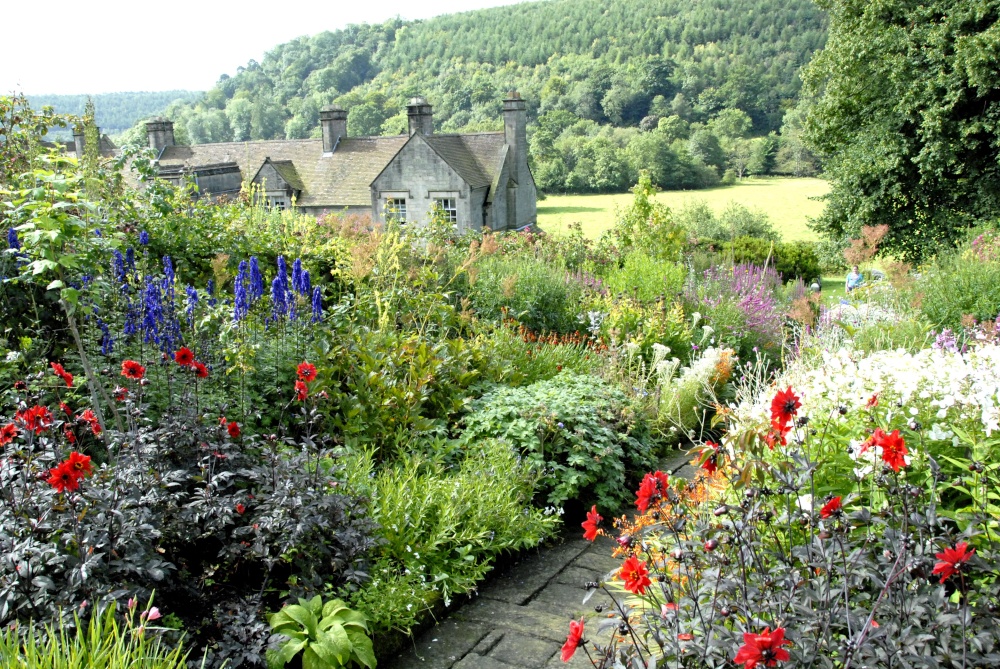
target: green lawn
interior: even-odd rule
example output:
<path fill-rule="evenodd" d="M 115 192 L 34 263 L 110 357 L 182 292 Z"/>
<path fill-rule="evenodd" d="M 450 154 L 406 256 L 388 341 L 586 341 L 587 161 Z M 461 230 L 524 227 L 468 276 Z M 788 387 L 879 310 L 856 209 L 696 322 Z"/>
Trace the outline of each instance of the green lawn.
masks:
<path fill-rule="evenodd" d="M 694 191 L 668 191 L 657 194 L 657 199 L 673 209 L 681 208 L 691 200 L 703 200 L 718 214 L 732 201 L 766 212 L 775 226 L 782 234 L 785 241 L 812 240 L 817 237 L 806 226 L 807 219 L 816 217 L 823 211 L 824 203 L 815 199 L 829 192 L 828 183 L 818 178 L 762 178 L 745 180 L 733 186 Z M 580 222 L 586 235 L 594 239 L 612 226 L 616 207 L 626 207 L 633 195 L 627 193 L 604 195 L 562 195 L 550 196 L 538 203 L 538 222 L 541 229 L 547 232 L 565 231 L 570 223 Z"/>

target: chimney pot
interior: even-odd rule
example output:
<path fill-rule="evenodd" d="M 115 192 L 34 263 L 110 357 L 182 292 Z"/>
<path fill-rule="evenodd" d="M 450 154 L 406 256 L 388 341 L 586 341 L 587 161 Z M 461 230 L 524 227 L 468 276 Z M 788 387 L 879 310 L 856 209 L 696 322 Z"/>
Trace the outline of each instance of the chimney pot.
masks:
<path fill-rule="evenodd" d="M 324 154 L 331 154 L 335 151 L 340 139 L 347 136 L 347 112 L 341 107 L 337 105 L 327 105 L 322 108 L 320 112 L 320 119 L 322 131 L 323 143 L 323 150 Z"/>
<path fill-rule="evenodd" d="M 419 96 L 411 99 L 408 104 L 407 108 L 409 131 L 410 136 L 418 133 L 427 136 L 433 135 L 433 116 L 432 107 L 425 98 Z"/>
<path fill-rule="evenodd" d="M 150 147 L 159 153 L 166 147 L 175 145 L 173 122 L 162 116 L 157 116 L 146 123 L 147 138 Z"/>

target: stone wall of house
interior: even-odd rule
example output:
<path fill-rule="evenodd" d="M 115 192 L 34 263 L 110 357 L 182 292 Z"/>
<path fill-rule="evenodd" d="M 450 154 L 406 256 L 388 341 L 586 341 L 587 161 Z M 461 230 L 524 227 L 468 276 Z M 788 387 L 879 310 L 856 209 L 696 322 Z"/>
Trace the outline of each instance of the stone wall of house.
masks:
<path fill-rule="evenodd" d="M 384 206 L 387 193 L 397 198 L 404 193 L 407 201 L 407 223 L 422 225 L 430 221 L 433 202 L 437 197 L 454 197 L 457 205 L 457 225 L 460 230 L 479 230 L 483 223 L 483 194 L 473 197 L 467 184 L 419 135 L 415 135 L 403 148 L 375 180 L 372 185 L 373 210 L 376 220 L 384 220 Z"/>

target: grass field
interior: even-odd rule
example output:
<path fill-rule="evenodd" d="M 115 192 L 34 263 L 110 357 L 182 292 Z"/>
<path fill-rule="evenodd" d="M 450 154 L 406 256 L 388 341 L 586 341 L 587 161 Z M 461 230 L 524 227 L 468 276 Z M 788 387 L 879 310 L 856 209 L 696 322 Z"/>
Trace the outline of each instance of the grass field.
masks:
<path fill-rule="evenodd" d="M 817 199 L 829 191 L 827 181 L 815 178 L 764 178 L 744 180 L 736 185 L 696 191 L 668 191 L 659 193 L 656 198 L 673 209 L 679 209 L 692 200 L 703 200 L 718 214 L 732 201 L 765 211 L 785 241 L 814 240 L 815 234 L 806 227 L 807 219 L 816 217 L 823 211 L 824 203 Z M 596 238 L 613 225 L 615 208 L 627 206 L 632 197 L 630 193 L 605 195 L 564 195 L 550 196 L 538 203 L 538 224 L 543 231 L 555 233 L 565 231 L 570 223 L 580 222 L 587 237 Z"/>

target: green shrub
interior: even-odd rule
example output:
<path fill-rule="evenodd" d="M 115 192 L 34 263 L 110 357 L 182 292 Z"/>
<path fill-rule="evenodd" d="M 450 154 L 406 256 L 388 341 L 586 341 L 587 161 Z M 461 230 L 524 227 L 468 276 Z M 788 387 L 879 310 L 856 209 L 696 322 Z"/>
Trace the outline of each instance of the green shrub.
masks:
<path fill-rule="evenodd" d="M 651 303 L 664 296 L 671 300 L 682 288 L 686 274 L 686 268 L 679 263 L 657 259 L 642 251 L 632 251 L 625 256 L 623 265 L 614 267 L 606 273 L 603 280 L 605 288 L 614 295 L 627 295 L 635 298 L 644 303 Z"/>
<path fill-rule="evenodd" d="M 530 507 L 540 475 L 507 444 L 486 439 L 467 446 L 459 466 L 452 469 L 430 459 L 412 456 L 375 474 L 371 452 L 353 457 L 348 469 L 352 487 L 371 498 L 373 518 L 380 524 L 381 545 L 376 549 L 376 560 L 370 572 L 371 580 L 349 598 L 353 606 L 368 616 L 376 633 L 394 629 L 406 632 L 418 622 L 420 614 L 439 600 L 449 603 L 453 596 L 470 592 L 484 577 L 499 554 L 536 546 L 554 532 L 559 518 Z"/>
<path fill-rule="evenodd" d="M 776 268 L 785 282 L 800 278 L 807 282 L 821 277 L 821 268 L 814 244 L 803 241 L 783 243 L 778 245 Z"/>
<path fill-rule="evenodd" d="M 972 315 L 977 321 L 994 320 L 1000 311 L 1000 262 L 978 260 L 974 255 L 968 253 L 961 255 L 955 254 L 944 257 L 935 265 L 925 270 L 914 288 L 920 299 L 920 309 L 935 327 L 959 330 L 962 325 L 963 316 Z"/>
<path fill-rule="evenodd" d="M 523 255 L 513 258 L 492 255 L 483 259 L 475 268 L 476 277 L 469 290 L 469 297 L 473 307 L 481 317 L 500 321 L 505 309 L 508 315 L 536 332 L 552 332 L 565 333 L 574 331 L 577 327 L 577 313 L 583 289 L 578 282 L 568 281 L 566 270 Z"/>
<path fill-rule="evenodd" d="M 115 605 L 111 604 L 102 613 L 93 615 L 85 625 L 76 617 L 75 629 L 69 630 L 62 626 L 29 627 L 24 634 L 13 625 L 0 632 L 0 665 L 6 669 L 187 669 L 187 654 L 180 645 L 165 644 L 158 633 L 164 628 L 151 628 L 136 619 L 135 609 L 129 612 L 123 625 L 117 618 Z"/>
<path fill-rule="evenodd" d="M 364 667 L 374 669 L 376 662 L 366 616 L 349 608 L 339 598 L 324 602 L 318 595 L 309 600 L 299 598 L 298 604 L 287 605 L 268 617 L 272 632 L 289 638 L 279 648 L 268 652 L 268 665 L 270 669 L 280 669 L 288 664 L 301 653 L 301 664 L 306 669 L 339 669 L 347 667 Z"/>
<path fill-rule="evenodd" d="M 714 240 L 731 241 L 739 237 L 752 237 L 777 242 L 781 240 L 781 235 L 774 227 L 766 213 L 735 202 L 730 202 L 722 213 L 717 216 L 704 200 L 693 200 L 677 212 L 677 222 L 685 227 L 691 235 L 699 240 Z"/>
<path fill-rule="evenodd" d="M 740 236 L 724 246 L 723 253 L 735 264 L 752 264 L 762 268 L 767 263 L 778 271 L 785 282 L 800 278 L 807 281 L 820 277 L 821 273 L 820 264 L 813 245 L 807 242 L 800 241 L 787 243 L 769 241 L 763 238 L 746 236 Z"/>
<path fill-rule="evenodd" d="M 646 418 L 633 409 L 624 393 L 597 377 L 564 373 L 552 379 L 521 388 L 501 387 L 489 393 L 473 404 L 471 413 L 465 418 L 464 442 L 472 444 L 486 438 L 500 438 L 515 446 L 531 464 L 543 472 L 540 489 L 548 503 L 559 507 L 569 500 L 582 500 L 586 506 L 593 502 L 603 509 L 616 509 L 632 499 L 631 489 L 626 485 L 629 476 L 648 471 L 654 464 L 649 427 Z"/>
<path fill-rule="evenodd" d="M 553 378 L 562 371 L 584 374 L 594 373 L 601 362 L 599 355 L 585 343 L 581 335 L 572 335 L 557 339 L 557 344 L 544 341 L 530 341 L 534 334 L 517 330 L 509 324 L 498 324 L 487 328 L 472 341 L 474 365 L 483 381 L 492 384 L 501 384 L 518 387 Z"/>

